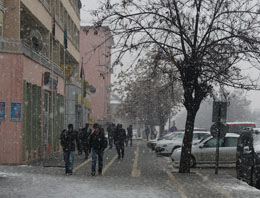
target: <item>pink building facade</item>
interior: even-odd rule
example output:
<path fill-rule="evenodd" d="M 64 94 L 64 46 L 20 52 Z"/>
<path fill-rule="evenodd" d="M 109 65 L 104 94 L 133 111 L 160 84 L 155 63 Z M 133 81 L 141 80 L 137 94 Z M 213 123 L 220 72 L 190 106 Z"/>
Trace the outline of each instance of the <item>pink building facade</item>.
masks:
<path fill-rule="evenodd" d="M 94 122 L 106 123 L 106 122 L 111 120 L 109 110 L 110 103 L 111 81 L 111 75 L 112 71 L 111 64 L 111 50 L 113 43 L 113 39 L 111 35 L 110 31 L 108 27 L 101 27 L 97 28 L 87 26 L 81 27 L 80 36 L 80 53 L 83 58 L 83 62 L 84 72 L 88 83 L 96 88 L 96 93 L 90 93 L 91 111 L 89 121 Z"/>
<path fill-rule="evenodd" d="M 0 128 L 0 151 L 0 160 L 1 164 L 17 164 L 35 159 L 41 155 L 45 145 L 41 144 L 44 132 L 43 130 L 44 110 L 44 94 L 50 93 L 51 91 L 49 87 L 44 85 L 44 72 L 52 72 L 43 66 L 27 57 L 22 54 L 6 53 L 1 53 L 0 64 L 0 101 L 3 105 L 2 112 L 2 116 Z M 26 88 L 27 84 L 39 88 L 40 92 L 38 94 L 38 101 L 27 102 L 25 92 L 28 92 L 29 89 Z M 27 105 L 36 105 L 37 102 L 38 109 L 43 108 L 37 114 L 38 118 L 34 120 L 33 118 L 25 118 L 25 110 Z M 57 75 L 58 81 L 57 90 L 57 94 L 64 95 L 64 83 L 63 78 Z M 30 126 L 34 128 L 29 131 L 24 131 L 29 128 L 24 125 L 31 124 L 35 121 L 39 123 L 37 130 L 35 125 Z M 14 109 L 13 104 L 18 104 L 17 114 L 12 115 Z M 51 148 L 50 144 L 46 146 L 46 152 L 50 152 Z M 29 113 L 33 115 L 33 111 L 37 111 L 33 107 Z M 33 139 L 28 133 L 36 133 L 31 135 L 37 138 Z M 31 95 L 31 97 L 36 97 L 36 95 Z M 30 150 L 26 148 L 31 147 Z"/>
<path fill-rule="evenodd" d="M 69 99 L 74 102 L 66 112 L 64 104 L 69 101 L 65 95 L 69 95 L 65 90 L 69 86 L 80 84 L 78 75 L 79 61 L 80 56 L 79 49 L 80 15 L 79 11 L 80 7 L 79 1 L 65 0 L 45 1 L 47 0 L 0 0 L 0 164 L 21 164 L 30 162 L 47 156 L 61 150 L 59 136 L 65 126 L 66 114 L 70 116 L 68 122 L 80 122 L 74 118 L 75 116 L 75 106 L 79 104 L 77 100 L 78 94 Z M 64 45 L 65 35 L 65 29 L 67 37 L 67 46 Z M 74 71 L 67 75 L 67 70 Z M 64 72 L 64 65 L 66 65 L 66 72 Z M 65 83 L 65 74 L 66 76 L 66 86 Z M 82 89 L 78 86 L 78 90 Z"/>

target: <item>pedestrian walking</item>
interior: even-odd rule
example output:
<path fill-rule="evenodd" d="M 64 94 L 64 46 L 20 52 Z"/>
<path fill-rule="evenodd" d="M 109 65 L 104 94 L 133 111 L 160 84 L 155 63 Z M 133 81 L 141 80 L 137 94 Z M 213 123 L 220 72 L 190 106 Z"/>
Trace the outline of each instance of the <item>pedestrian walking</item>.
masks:
<path fill-rule="evenodd" d="M 145 126 L 145 132 L 147 140 L 148 142 L 149 138 L 150 131 L 148 127 L 149 126 Z"/>
<path fill-rule="evenodd" d="M 79 134 L 80 141 L 81 143 L 81 147 L 85 154 L 85 159 L 88 159 L 89 153 L 89 137 L 91 133 L 91 130 L 88 123 L 86 123 L 84 128 L 82 128 Z"/>
<path fill-rule="evenodd" d="M 103 157 L 104 151 L 107 146 L 107 141 L 105 137 L 104 131 L 96 122 L 93 126 L 93 130 L 90 135 L 89 142 L 89 146 L 91 150 L 92 154 L 92 162 L 91 175 L 94 176 L 95 176 L 96 172 L 96 164 L 98 158 L 98 174 L 101 175 L 102 175 L 103 163 Z"/>
<path fill-rule="evenodd" d="M 126 137 L 126 133 L 123 129 L 121 124 L 118 124 L 115 131 L 114 138 L 114 144 L 115 144 L 118 155 L 118 159 L 124 158 L 124 145 Z"/>
<path fill-rule="evenodd" d="M 113 122 L 111 125 L 111 122 L 107 128 L 108 135 L 109 147 L 111 150 L 113 146 L 113 138 L 115 129 L 115 125 Z"/>
<path fill-rule="evenodd" d="M 64 154 L 65 168 L 65 173 L 71 175 L 72 175 L 74 162 L 74 155 L 76 144 L 77 146 L 78 154 L 80 155 L 82 154 L 80 142 L 78 135 L 78 132 L 73 129 L 73 125 L 69 123 L 68 128 L 69 129 L 64 129 L 61 134 L 60 137 L 60 143 L 63 149 Z"/>
<path fill-rule="evenodd" d="M 130 141 L 130 146 L 132 146 L 133 130 L 132 125 L 129 125 L 128 129 L 127 127 L 127 140 Z"/>

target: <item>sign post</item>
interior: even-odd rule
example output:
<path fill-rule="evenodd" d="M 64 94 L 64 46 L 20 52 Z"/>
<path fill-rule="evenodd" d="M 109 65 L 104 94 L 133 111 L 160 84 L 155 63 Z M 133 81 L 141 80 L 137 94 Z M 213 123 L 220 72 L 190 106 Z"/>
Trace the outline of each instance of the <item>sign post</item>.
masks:
<path fill-rule="evenodd" d="M 213 107 L 213 112 L 212 121 L 215 122 L 211 127 L 210 130 L 211 134 L 215 139 L 216 137 L 216 157 L 215 170 L 215 174 L 218 174 L 219 160 L 219 144 L 220 138 L 226 137 L 225 136 L 227 131 L 227 127 L 221 122 L 225 122 L 226 121 L 227 103 L 225 102 L 215 102 L 214 100 Z"/>

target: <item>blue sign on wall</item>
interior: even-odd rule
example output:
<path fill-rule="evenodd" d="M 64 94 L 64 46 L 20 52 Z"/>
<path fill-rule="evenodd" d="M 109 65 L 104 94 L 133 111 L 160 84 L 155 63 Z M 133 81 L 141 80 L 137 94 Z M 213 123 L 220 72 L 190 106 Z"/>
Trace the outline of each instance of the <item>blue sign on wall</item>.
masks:
<path fill-rule="evenodd" d="M 5 120 L 5 102 L 0 102 L 0 120 Z"/>
<path fill-rule="evenodd" d="M 11 103 L 11 121 L 21 121 L 21 103 Z"/>

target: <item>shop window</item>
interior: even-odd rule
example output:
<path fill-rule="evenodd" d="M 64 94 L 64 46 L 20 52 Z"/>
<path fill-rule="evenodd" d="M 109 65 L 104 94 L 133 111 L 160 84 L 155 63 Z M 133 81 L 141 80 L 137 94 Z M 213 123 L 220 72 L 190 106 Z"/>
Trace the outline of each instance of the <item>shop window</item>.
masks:
<path fill-rule="evenodd" d="M 3 16 L 4 18 L 3 12 L 0 12 L 0 37 L 3 37 Z"/>
<path fill-rule="evenodd" d="M 3 37 L 3 27 L 1 23 L 0 26 L 0 37 Z"/>

